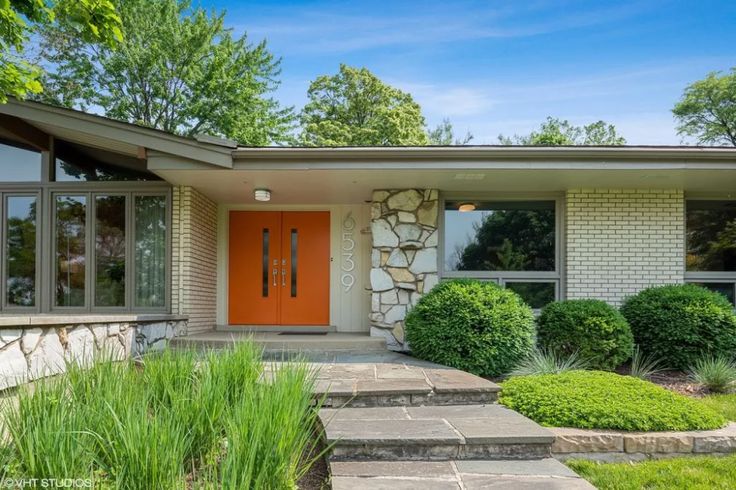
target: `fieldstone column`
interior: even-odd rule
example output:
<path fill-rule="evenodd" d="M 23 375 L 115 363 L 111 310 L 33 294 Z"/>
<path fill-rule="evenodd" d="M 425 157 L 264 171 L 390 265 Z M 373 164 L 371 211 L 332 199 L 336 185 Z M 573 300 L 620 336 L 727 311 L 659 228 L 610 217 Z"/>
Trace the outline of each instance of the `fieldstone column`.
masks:
<path fill-rule="evenodd" d="M 400 190 L 377 190 L 373 192 L 371 215 L 372 247 L 370 280 L 372 290 L 371 313 L 371 336 L 385 336 L 389 348 L 393 350 L 407 350 L 404 338 L 404 320 L 409 309 L 438 282 L 438 190 L 434 189 L 404 189 Z"/>

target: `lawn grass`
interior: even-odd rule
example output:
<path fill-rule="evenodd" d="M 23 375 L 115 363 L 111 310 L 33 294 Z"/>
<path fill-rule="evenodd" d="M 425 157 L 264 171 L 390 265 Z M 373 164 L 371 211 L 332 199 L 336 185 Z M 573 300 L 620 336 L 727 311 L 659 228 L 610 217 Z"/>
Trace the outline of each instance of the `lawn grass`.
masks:
<path fill-rule="evenodd" d="M 260 349 L 244 341 L 230 349 L 202 355 L 187 351 L 169 351 L 145 357 L 142 367 L 131 361 L 99 363 L 87 370 L 70 363 L 66 375 L 37 382 L 33 389 L 18 390 L 17 405 L 4 406 L 1 432 L 9 436 L 7 444 L 0 445 L 0 478 L 60 478 L 91 479 L 95 487 L 137 489 L 166 488 L 293 488 L 320 454 L 310 457 L 316 442 L 317 412 L 312 399 L 313 374 L 305 363 L 286 363 L 264 382 Z"/>
<path fill-rule="evenodd" d="M 674 489 L 710 490 L 715 489 L 733 489 L 736 481 L 736 455 L 725 457 L 687 457 L 631 463 L 613 463 L 603 464 L 584 460 L 568 461 L 567 465 L 599 489 L 606 490 Z"/>
<path fill-rule="evenodd" d="M 730 421 L 736 421 L 736 394 L 715 394 L 704 397 L 701 399 L 703 403 L 712 409 L 720 413 L 727 419 Z"/>

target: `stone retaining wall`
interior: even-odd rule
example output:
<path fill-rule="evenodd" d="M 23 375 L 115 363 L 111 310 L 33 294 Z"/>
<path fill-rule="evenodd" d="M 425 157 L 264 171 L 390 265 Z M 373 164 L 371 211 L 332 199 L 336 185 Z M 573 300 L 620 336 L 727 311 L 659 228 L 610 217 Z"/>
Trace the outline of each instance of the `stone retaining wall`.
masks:
<path fill-rule="evenodd" d="M 75 362 L 88 366 L 97 358 L 108 355 L 114 359 L 122 359 L 152 351 L 163 349 L 171 338 L 185 333 L 187 322 L 184 318 L 164 321 L 136 322 L 84 323 L 0 329 L 0 390 L 64 372 L 68 362 Z"/>
<path fill-rule="evenodd" d="M 370 281 L 372 291 L 370 319 L 372 336 L 381 336 L 386 338 L 388 348 L 394 350 L 407 350 L 404 335 L 404 320 L 409 309 L 416 304 L 420 297 L 438 283 L 438 190 L 434 189 L 403 189 L 399 190 L 377 190 L 373 192 L 371 216 L 372 247 Z"/>
<path fill-rule="evenodd" d="M 714 455 L 736 453 L 736 423 L 730 423 L 726 428 L 706 431 L 658 432 L 631 432 L 575 429 L 569 428 L 549 428 L 555 435 L 555 441 L 552 446 L 553 457 L 563 461 L 570 459 L 584 459 L 608 462 L 635 461 L 680 456 Z"/>

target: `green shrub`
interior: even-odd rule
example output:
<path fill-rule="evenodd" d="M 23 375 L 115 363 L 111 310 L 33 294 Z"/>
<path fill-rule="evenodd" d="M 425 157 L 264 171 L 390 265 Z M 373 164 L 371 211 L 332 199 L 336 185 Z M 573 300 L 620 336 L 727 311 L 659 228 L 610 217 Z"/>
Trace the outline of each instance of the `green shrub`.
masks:
<path fill-rule="evenodd" d="M 719 294 L 698 286 L 686 284 L 649 288 L 625 300 L 621 312 L 630 324 L 635 340 L 645 353 L 660 359 L 666 367 L 683 370 L 693 365 L 704 356 L 731 356 L 736 349 L 736 316 L 733 311 L 733 307 L 726 298 Z"/>
<path fill-rule="evenodd" d="M 519 363 L 532 349 L 534 341 L 534 324 L 532 311 L 517 294 L 492 283 L 467 280 L 454 280 L 440 283 L 421 299 L 406 317 L 406 337 L 413 354 L 417 357 L 485 376 L 495 376 L 507 373 Z"/>
<path fill-rule="evenodd" d="M 500 399 L 501 403 L 546 426 L 594 429 L 613 429 L 635 431 L 700 430 L 720 428 L 726 424 L 725 418 L 696 399 L 691 399 L 640 379 L 601 371 L 569 371 L 562 374 L 514 377 L 503 383 Z"/>
<path fill-rule="evenodd" d="M 582 359 L 588 362 L 591 368 L 596 369 L 612 370 L 630 358 L 633 350 L 633 338 L 630 327 L 622 315 L 615 309 L 603 301 L 591 299 L 581 299 L 555 302 L 544 307 L 537 321 L 538 327 L 538 342 L 542 348 L 564 355 L 572 355 L 576 353 Z"/>
<path fill-rule="evenodd" d="M 689 377 L 694 381 L 704 386 L 710 391 L 714 393 L 726 393 L 736 385 L 736 363 L 733 361 L 724 357 L 704 357 L 696 362 L 694 366 L 689 369 Z"/>
<path fill-rule="evenodd" d="M 587 369 L 588 365 L 586 361 L 579 358 L 576 353 L 567 356 L 543 349 L 536 348 L 530 354 L 519 363 L 510 374 L 513 376 L 524 376 L 546 374 L 558 374 L 566 371 Z"/>

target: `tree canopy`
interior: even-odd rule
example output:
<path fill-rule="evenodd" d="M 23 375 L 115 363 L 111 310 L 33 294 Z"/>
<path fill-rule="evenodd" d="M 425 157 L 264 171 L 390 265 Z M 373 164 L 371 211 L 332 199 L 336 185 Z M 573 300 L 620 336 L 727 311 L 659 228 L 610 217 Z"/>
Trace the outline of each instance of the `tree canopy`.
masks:
<path fill-rule="evenodd" d="M 500 134 L 498 138 L 501 144 L 512 145 L 532 145 L 547 146 L 580 145 L 602 146 L 609 145 L 625 145 L 626 139 L 618 134 L 614 125 L 601 121 L 582 126 L 575 126 L 567 120 L 561 120 L 557 118 L 549 117 L 540 126 L 540 128 L 524 136 L 515 135 L 511 138 Z"/>
<path fill-rule="evenodd" d="M 289 140 L 294 118 L 291 108 L 281 108 L 277 102 L 268 96 L 277 87 L 280 61 L 269 52 L 265 42 L 250 44 L 246 36 L 235 38 L 232 31 L 224 27 L 224 12 L 208 12 L 186 0 L 114 0 L 122 21 L 123 40 L 116 50 L 108 44 L 98 44 L 79 37 L 68 23 L 55 23 L 42 29 L 42 62 L 50 67 L 43 81 L 47 90 L 39 96 L 42 101 L 83 110 L 99 106 L 108 117 L 184 135 L 206 133 L 231 138 L 247 145 L 265 145 Z"/>
<path fill-rule="evenodd" d="M 474 137 L 472 133 L 468 132 L 461 138 L 456 136 L 454 130 L 453 126 L 449 119 L 445 117 L 442 122 L 433 129 L 427 130 L 427 136 L 429 144 L 434 145 L 446 146 L 453 145 L 467 145 Z"/>
<path fill-rule="evenodd" d="M 677 128 L 678 134 L 693 137 L 697 140 L 698 144 L 709 145 L 721 145 L 736 146 L 736 66 L 729 73 L 713 72 L 707 75 L 705 79 L 694 82 L 686 88 L 681 99 L 674 107 L 673 113 L 678 123 Z"/>
<path fill-rule="evenodd" d="M 41 25 L 64 25 L 70 33 L 82 42 L 104 45 L 112 49 L 122 38 L 121 21 L 111 0 L 0 0 L 0 103 L 6 102 L 8 95 L 23 98 L 30 94 L 40 93 L 43 89 L 40 79 L 42 72 L 40 67 L 22 58 L 25 45 L 34 26 Z"/>
<path fill-rule="evenodd" d="M 337 74 L 320 76 L 311 83 L 308 90 L 308 102 L 303 109 L 300 116 L 302 131 L 300 139 L 305 146 L 375 146 L 424 145 L 428 143 L 424 119 L 420 107 L 410 95 L 383 82 L 366 68 L 356 68 L 341 64 Z"/>

